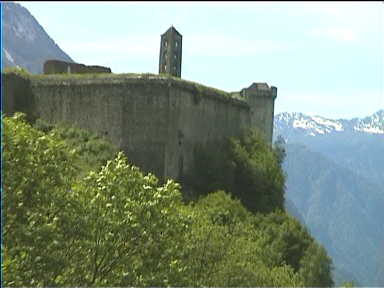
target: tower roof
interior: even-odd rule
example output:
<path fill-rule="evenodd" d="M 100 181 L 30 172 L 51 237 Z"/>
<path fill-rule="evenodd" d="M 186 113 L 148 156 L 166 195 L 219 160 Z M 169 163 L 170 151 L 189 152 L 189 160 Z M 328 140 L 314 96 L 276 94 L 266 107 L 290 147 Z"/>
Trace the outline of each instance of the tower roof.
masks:
<path fill-rule="evenodd" d="M 269 88 L 268 84 L 264 82 L 262 83 L 255 83 L 255 82 L 249 87 L 247 88 L 249 89 L 264 90 L 268 90 Z"/>
<path fill-rule="evenodd" d="M 173 34 L 174 33 L 178 34 L 179 36 L 183 36 L 174 28 L 173 24 L 166 32 L 161 35 L 163 35 L 171 33 Z"/>

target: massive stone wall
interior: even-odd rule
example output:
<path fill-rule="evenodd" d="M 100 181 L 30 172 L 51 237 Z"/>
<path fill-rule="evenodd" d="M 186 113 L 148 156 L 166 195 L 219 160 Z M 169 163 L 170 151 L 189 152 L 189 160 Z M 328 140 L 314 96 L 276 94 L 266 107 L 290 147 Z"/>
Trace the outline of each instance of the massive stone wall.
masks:
<path fill-rule="evenodd" d="M 204 144 L 228 136 L 238 135 L 242 128 L 250 127 L 251 123 L 250 107 L 246 102 L 230 98 L 229 94 L 201 86 L 199 90 L 194 84 L 173 78 L 156 76 L 147 77 L 115 76 L 90 77 L 85 76 L 77 77 L 69 75 L 34 76 L 27 79 L 10 74 L 5 77 L 6 90 L 5 102 L 9 102 L 8 111 L 21 111 L 20 107 L 35 118 L 42 118 L 52 123 L 69 122 L 108 138 L 125 152 L 132 163 L 137 165 L 147 172 L 152 172 L 162 179 L 171 178 L 180 179 L 192 165 L 194 147 L 199 143 Z M 12 87 L 19 86 L 18 82 L 24 83 L 24 91 L 17 91 Z M 34 103 L 26 111 L 20 103 Z M 10 99 L 20 99 L 17 103 Z"/>
<path fill-rule="evenodd" d="M 2 112 L 7 112 L 5 113 L 11 114 L 18 111 L 26 113 L 29 119 L 33 121 L 34 108 L 35 110 L 34 97 L 32 96 L 31 83 L 28 78 L 21 77 L 17 74 L 13 73 L 1 73 L 2 83 L 1 87 L 2 91 Z"/>
<path fill-rule="evenodd" d="M 91 75 L 78 76 L 74 75 L 26 76 L 22 77 L 13 73 L 2 74 L 4 86 L 4 112 L 9 113 L 20 111 L 27 113 L 31 119 L 42 118 L 51 123 L 68 122 L 107 138 L 124 151 L 132 163 L 136 164 L 146 172 L 152 172 L 162 179 L 170 178 L 181 179 L 193 164 L 193 154 L 196 144 L 206 144 L 227 136 L 236 136 L 246 127 L 256 127 L 264 132 L 270 142 L 272 138 L 273 105 L 276 94 L 276 87 L 269 88 L 265 83 L 254 84 L 238 93 L 244 100 L 233 99 L 229 93 L 171 77 L 153 75 L 117 75 L 107 74 L 95 77 Z"/>
<path fill-rule="evenodd" d="M 73 73 L 77 74 L 88 73 L 111 73 L 111 69 L 110 68 L 101 66 L 93 65 L 88 66 L 83 64 L 67 62 L 58 60 L 48 60 L 44 63 L 43 70 L 44 74 L 52 74 Z"/>
<path fill-rule="evenodd" d="M 145 81 L 140 81 L 136 79 L 122 79 L 111 81 L 104 79 L 73 79 L 55 81 L 51 79 L 50 81 L 43 80 L 33 81 L 31 85 L 36 104 L 36 115 L 51 122 L 70 122 L 81 128 L 85 128 L 109 139 L 120 148 L 125 151 L 131 161 L 148 172 L 150 171 L 161 177 L 163 176 L 164 158 L 167 133 L 167 91 L 162 83 L 154 83 L 147 85 Z"/>
<path fill-rule="evenodd" d="M 197 144 L 206 144 L 222 138 L 226 136 L 234 136 L 239 134 L 242 128 L 249 127 L 250 122 L 249 113 L 249 107 L 246 103 L 229 98 L 215 92 L 207 90 L 203 92 L 197 91 L 192 87 L 175 85 L 170 87 L 169 92 L 169 113 L 167 145 L 165 175 L 170 176 L 176 179 L 181 179 L 193 164 L 194 148 Z"/>

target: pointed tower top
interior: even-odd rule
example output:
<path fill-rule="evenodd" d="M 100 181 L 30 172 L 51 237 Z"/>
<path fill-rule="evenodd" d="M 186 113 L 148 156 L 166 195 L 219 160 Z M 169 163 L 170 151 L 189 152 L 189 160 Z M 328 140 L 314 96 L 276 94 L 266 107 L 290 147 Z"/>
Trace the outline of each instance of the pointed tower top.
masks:
<path fill-rule="evenodd" d="M 170 33 L 175 33 L 179 35 L 180 36 L 182 36 L 175 28 L 172 24 L 171 26 L 166 32 L 161 35 L 164 35 Z"/>

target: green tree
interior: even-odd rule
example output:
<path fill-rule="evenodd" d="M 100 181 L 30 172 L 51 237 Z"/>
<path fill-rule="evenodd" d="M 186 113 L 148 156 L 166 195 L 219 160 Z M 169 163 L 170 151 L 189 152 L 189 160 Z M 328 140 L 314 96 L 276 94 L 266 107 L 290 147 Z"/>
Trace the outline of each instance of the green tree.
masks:
<path fill-rule="evenodd" d="M 255 229 L 252 220 L 254 216 L 246 210 L 239 200 L 232 199 L 230 195 L 222 191 L 209 194 L 189 206 L 193 221 L 190 229 L 186 234 L 186 243 L 184 247 L 184 256 L 182 260 L 186 265 L 186 275 L 190 276 L 184 281 L 183 286 L 282 286 L 302 286 L 301 278 L 293 269 L 281 261 L 271 261 L 271 258 L 279 258 L 266 238 L 262 231 Z"/>
<path fill-rule="evenodd" d="M 230 152 L 231 158 L 234 163 L 234 180 L 232 189 L 229 190 L 242 201 L 243 205 L 253 212 L 269 213 L 277 209 L 283 210 L 284 204 L 285 176 L 280 165 L 280 161 L 261 135 L 255 130 L 248 130 L 240 138 L 232 138 L 230 141 Z"/>
<path fill-rule="evenodd" d="M 257 229 L 263 232 L 266 238 L 267 243 L 273 246 L 275 251 L 277 251 L 281 256 L 280 261 L 289 265 L 293 268 L 295 272 L 298 272 L 301 266 L 300 261 L 304 256 L 308 248 L 314 240 L 306 229 L 294 218 L 289 215 L 285 212 L 276 210 L 278 211 L 264 215 L 259 214 L 255 216 L 253 221 L 255 229 Z"/>
<path fill-rule="evenodd" d="M 178 184 L 170 180 L 163 186 L 158 186 L 158 180 L 151 174 L 143 175 L 137 167 L 129 165 L 122 153 L 97 172 L 92 171 L 84 178 L 78 176 L 78 169 L 73 166 L 76 150 L 69 154 L 68 145 L 53 136 L 34 129 L 18 114 L 13 118 L 4 118 L 3 142 L 4 158 L 4 234 L 3 259 L 4 285 L 9 286 L 107 285 L 126 286 L 130 285 L 145 286 L 165 286 L 176 277 L 181 270 L 176 260 L 181 248 L 179 239 L 189 224 L 176 212 L 181 201 Z"/>
<path fill-rule="evenodd" d="M 274 151 L 270 146 L 256 130 L 247 130 L 239 137 L 233 137 L 218 143 L 211 143 L 204 146 L 197 146 L 195 151 L 194 168 L 189 172 L 185 182 L 197 198 L 202 195 L 206 195 L 213 191 L 222 190 L 227 191 L 239 199 L 247 209 L 253 212 L 259 212 L 266 213 L 274 211 L 276 209 L 283 209 L 284 202 L 285 176 L 282 170 L 281 165 L 284 155 L 279 145 Z"/>
<path fill-rule="evenodd" d="M 120 152 L 116 159 L 107 163 L 98 173 L 92 172 L 81 182 L 73 188 L 73 192 L 84 207 L 80 217 L 84 222 L 84 230 L 79 245 L 84 245 L 76 256 L 77 262 L 81 263 L 71 276 L 75 283 L 94 286 L 106 285 L 129 286 L 163 286 L 168 284 L 169 276 L 173 274 L 172 261 L 177 260 L 178 238 L 182 233 L 185 227 L 182 217 L 178 217 L 177 210 L 181 203 L 181 197 L 178 184 L 170 180 L 163 186 L 159 187 L 157 178 L 150 174 L 144 176 L 137 167 L 129 165 L 124 155 Z"/>
<path fill-rule="evenodd" d="M 68 151 L 72 151 L 75 157 L 73 164 L 78 167 L 81 172 L 78 176 L 83 177 L 89 170 L 97 170 L 109 160 L 113 159 L 116 155 L 118 151 L 117 147 L 111 143 L 99 136 L 86 130 L 75 127 L 67 123 L 51 124 L 41 119 L 37 119 L 33 126 L 35 128 L 60 141 L 67 147 Z"/>
<path fill-rule="evenodd" d="M 304 256 L 301 260 L 301 264 L 300 273 L 304 280 L 305 285 L 307 286 L 326 287 L 330 287 L 334 285 L 331 273 L 332 268 L 332 262 L 330 258 L 327 254 L 325 249 L 317 243 L 313 242 L 308 248 L 305 252 Z"/>
<path fill-rule="evenodd" d="M 270 258 L 275 259 L 276 263 L 284 263 L 292 267 L 294 271 L 298 273 L 303 281 L 305 286 L 318 287 L 333 286 L 332 273 L 332 260 L 328 257 L 324 248 L 317 243 L 309 233 L 306 228 L 301 225 L 296 219 L 284 212 L 278 211 L 265 215 L 257 214 L 253 221 L 255 229 L 262 231 L 266 241 L 265 245 L 271 245 L 275 255 L 280 255 L 280 258 Z"/>
<path fill-rule="evenodd" d="M 17 114 L 13 118 L 3 118 L 4 190 L 3 268 L 5 286 L 277 286 L 325 285 L 331 283 L 330 273 L 331 263 L 323 248 L 316 243 L 299 223 L 282 212 L 255 215 L 245 208 L 242 200 L 222 191 L 211 193 L 187 205 L 183 204 L 179 185 L 172 180 L 160 186 L 158 179 L 152 174 L 145 175 L 136 167 L 131 165 L 121 151 L 114 159 L 106 161 L 106 156 L 114 154 L 114 148 L 81 130 L 57 127 L 34 128 L 26 122 L 22 114 Z M 255 169 L 265 160 L 257 160 L 255 143 L 234 143 L 234 153 L 254 155 L 249 170 Z M 274 157 L 270 149 L 266 158 Z"/>
<path fill-rule="evenodd" d="M 70 192 L 72 180 L 74 179 L 76 171 L 71 164 L 72 156 L 63 149 L 63 145 L 41 132 L 31 128 L 25 121 L 24 115 L 16 114 L 14 118 L 3 117 L 3 170 L 4 174 L 3 193 L 4 220 L 3 233 L 4 256 L 2 266 L 4 274 L 4 284 L 8 286 L 46 286 L 53 285 L 56 279 L 71 261 L 64 256 L 71 248 L 67 240 L 66 230 L 72 230 L 73 218 L 76 213 L 76 207 L 67 196 Z"/>
<path fill-rule="evenodd" d="M 286 142 L 284 138 L 280 135 L 279 135 L 274 143 L 273 151 L 274 151 L 276 158 L 280 167 L 281 167 L 286 156 L 286 147 L 285 149 Z"/>

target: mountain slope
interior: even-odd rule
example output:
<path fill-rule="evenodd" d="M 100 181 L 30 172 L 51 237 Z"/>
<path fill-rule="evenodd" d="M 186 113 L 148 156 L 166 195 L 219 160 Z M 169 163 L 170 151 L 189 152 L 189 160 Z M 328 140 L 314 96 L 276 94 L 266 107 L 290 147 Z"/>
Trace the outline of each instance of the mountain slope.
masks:
<path fill-rule="evenodd" d="M 2 20 L 3 46 L 2 48 L 3 68 L 17 66 L 25 68 L 30 72 L 36 74 L 43 72 L 43 63 L 49 59 L 56 59 L 70 62 L 74 61 L 64 52 L 58 46 L 49 36 L 33 16 L 29 13 L 27 9 L 18 4 L 10 2 L 2 2 L 1 4 L 3 9 Z"/>
<path fill-rule="evenodd" d="M 380 110 L 372 115 L 362 119 L 356 118 L 349 120 L 342 119 L 338 120 L 327 119 L 319 116 L 310 116 L 299 113 L 281 113 L 275 117 L 275 135 L 282 135 L 288 143 L 300 143 L 305 145 L 313 151 L 322 153 L 343 167 L 352 169 L 357 174 L 384 186 L 384 171 L 383 167 L 384 159 L 384 110 Z"/>
<path fill-rule="evenodd" d="M 384 239 L 384 225 L 382 219 L 384 219 L 384 195 L 381 188 L 365 179 L 360 177 L 349 170 L 336 164 L 319 153 L 313 152 L 301 145 L 289 144 L 287 148 L 287 156 L 283 169 L 288 172 L 286 197 L 296 205 L 312 235 L 326 247 L 334 262 L 336 270 L 350 271 L 361 285 L 372 285 L 375 278 L 377 278 L 376 269 L 380 263 L 377 255 L 382 253 L 380 249 Z"/>
<path fill-rule="evenodd" d="M 384 110 L 363 119 L 356 118 L 349 120 L 333 120 L 317 116 L 310 116 L 299 113 L 285 113 L 277 115 L 275 119 L 275 135 L 281 135 L 287 139 L 287 156 L 283 166 L 288 176 L 286 198 L 293 203 L 313 235 L 326 247 L 328 252 L 333 259 L 336 268 L 335 275 L 336 281 L 349 280 L 352 274 L 360 285 L 371 286 L 377 286 L 384 285 L 383 280 L 380 275 L 384 274 L 383 258 L 384 228 L 383 224 L 384 212 L 384 135 L 380 132 L 383 128 Z"/>
<path fill-rule="evenodd" d="M 287 140 L 291 139 L 297 141 L 297 137 L 316 136 L 334 134 L 349 134 L 353 133 L 362 135 L 363 134 L 371 134 L 384 135 L 384 110 L 382 109 L 370 116 L 361 119 L 359 118 L 354 118 L 349 120 L 345 119 L 340 119 L 336 120 L 330 119 L 320 116 L 311 116 L 296 112 L 290 113 L 281 113 L 275 116 L 275 132 L 284 136 Z"/>

